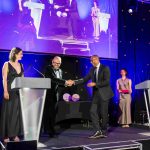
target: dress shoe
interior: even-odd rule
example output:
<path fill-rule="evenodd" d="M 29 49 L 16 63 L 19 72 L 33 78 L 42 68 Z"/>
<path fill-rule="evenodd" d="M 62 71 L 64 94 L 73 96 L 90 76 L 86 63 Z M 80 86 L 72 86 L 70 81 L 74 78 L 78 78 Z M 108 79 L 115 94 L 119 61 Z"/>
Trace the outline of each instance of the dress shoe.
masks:
<path fill-rule="evenodd" d="M 103 136 L 101 131 L 96 131 L 96 133 L 88 138 L 93 139 L 101 138 Z"/>
<path fill-rule="evenodd" d="M 96 133 L 88 138 L 92 139 L 103 138 L 105 138 L 107 137 L 107 132 L 105 131 L 100 131 L 102 130 L 98 131 L 96 131 Z"/>
<path fill-rule="evenodd" d="M 106 138 L 107 136 L 108 135 L 102 134 L 101 138 Z"/>

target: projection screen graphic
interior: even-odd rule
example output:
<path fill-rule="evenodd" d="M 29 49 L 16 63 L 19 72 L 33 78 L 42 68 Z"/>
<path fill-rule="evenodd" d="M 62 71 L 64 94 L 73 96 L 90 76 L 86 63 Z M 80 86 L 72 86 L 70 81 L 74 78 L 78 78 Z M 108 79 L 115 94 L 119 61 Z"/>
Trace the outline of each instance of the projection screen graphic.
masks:
<path fill-rule="evenodd" d="M 118 58 L 118 0 L 77 0 L 12 0 L 0 0 L 0 49 L 5 50 L 9 50 L 13 47 L 19 47 L 23 49 L 23 51 L 31 52 L 48 53 L 69 55 L 82 56 L 90 56 L 97 53 L 100 57 L 109 58 Z"/>

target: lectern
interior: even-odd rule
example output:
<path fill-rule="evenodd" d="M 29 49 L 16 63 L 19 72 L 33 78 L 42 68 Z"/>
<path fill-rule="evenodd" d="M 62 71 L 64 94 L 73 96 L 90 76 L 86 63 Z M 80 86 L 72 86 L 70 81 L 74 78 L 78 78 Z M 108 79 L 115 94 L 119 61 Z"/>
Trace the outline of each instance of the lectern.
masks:
<path fill-rule="evenodd" d="M 46 93 L 46 89 L 52 88 L 51 87 L 51 82 L 49 78 L 32 78 L 19 77 L 15 78 L 11 86 L 12 89 L 19 89 L 20 98 L 22 114 L 23 122 L 24 140 L 37 140 L 37 142 L 39 141 L 39 137 L 42 119 L 44 106 Z"/>
<path fill-rule="evenodd" d="M 143 89 L 144 91 L 144 97 L 145 101 L 146 109 L 148 120 L 148 125 L 150 128 L 150 80 L 149 80 L 142 82 L 136 85 L 135 84 L 135 89 Z"/>

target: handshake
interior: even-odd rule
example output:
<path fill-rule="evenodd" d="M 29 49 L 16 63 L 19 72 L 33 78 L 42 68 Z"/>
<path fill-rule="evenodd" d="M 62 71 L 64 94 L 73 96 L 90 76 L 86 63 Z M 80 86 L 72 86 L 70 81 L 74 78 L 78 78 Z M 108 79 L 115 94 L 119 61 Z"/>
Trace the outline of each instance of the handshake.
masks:
<path fill-rule="evenodd" d="M 72 87 L 70 86 L 75 85 L 75 81 L 73 80 L 66 80 L 65 85 L 65 86 Z M 92 87 L 96 86 L 96 83 L 95 82 L 91 82 L 87 84 L 87 87 Z"/>
<path fill-rule="evenodd" d="M 66 80 L 65 85 L 66 86 L 72 87 L 70 86 L 75 85 L 75 81 L 71 80 Z"/>

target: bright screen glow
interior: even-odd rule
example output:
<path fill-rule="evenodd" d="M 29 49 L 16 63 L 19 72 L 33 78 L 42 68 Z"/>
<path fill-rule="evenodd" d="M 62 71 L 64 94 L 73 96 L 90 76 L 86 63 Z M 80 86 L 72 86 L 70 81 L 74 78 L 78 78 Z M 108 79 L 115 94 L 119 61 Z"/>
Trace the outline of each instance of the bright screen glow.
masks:
<path fill-rule="evenodd" d="M 118 58 L 118 0 L 99 0 L 95 1 L 91 0 L 12 0 L 0 0 L 0 49 L 5 49 L 7 50 L 13 47 L 19 47 L 23 49 L 23 51 L 35 52 L 50 53 L 54 53 L 68 55 L 90 56 L 96 54 L 104 58 Z"/>

